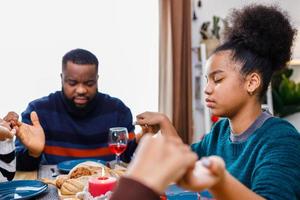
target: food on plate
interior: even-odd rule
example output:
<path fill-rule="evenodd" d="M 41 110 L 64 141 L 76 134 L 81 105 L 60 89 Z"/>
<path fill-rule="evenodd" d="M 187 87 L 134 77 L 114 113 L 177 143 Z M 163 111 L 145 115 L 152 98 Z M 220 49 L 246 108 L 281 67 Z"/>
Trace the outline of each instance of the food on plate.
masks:
<path fill-rule="evenodd" d="M 88 176 L 93 175 L 93 172 L 89 167 L 83 166 L 79 166 L 77 167 L 72 169 L 69 174 L 69 178 L 77 178 L 83 176 Z M 95 171 L 94 171 L 95 174 L 97 172 Z"/>
<path fill-rule="evenodd" d="M 66 195 L 73 195 L 77 193 L 77 192 L 81 192 L 84 188 L 85 185 L 81 182 L 79 181 L 81 180 L 73 179 L 69 179 L 65 181 L 62 185 L 60 189 L 61 193 L 61 194 Z"/>
<path fill-rule="evenodd" d="M 60 175 L 56 177 L 55 185 L 59 188 L 61 188 L 62 184 L 67 180 L 69 179 L 69 176 L 67 175 Z"/>
<path fill-rule="evenodd" d="M 125 167 L 118 166 L 117 165 L 115 169 L 111 169 L 101 163 L 92 161 L 87 161 L 78 164 L 70 170 L 68 174 L 62 175 L 57 176 L 55 180 L 46 179 L 46 178 L 42 179 L 45 183 L 52 184 L 56 186 L 59 190 L 58 192 L 60 196 L 69 197 L 75 196 L 76 193 L 81 192 L 85 189 L 84 188 L 88 186 L 89 179 L 93 178 L 106 177 L 112 177 L 117 179 L 125 173 L 126 169 Z"/>

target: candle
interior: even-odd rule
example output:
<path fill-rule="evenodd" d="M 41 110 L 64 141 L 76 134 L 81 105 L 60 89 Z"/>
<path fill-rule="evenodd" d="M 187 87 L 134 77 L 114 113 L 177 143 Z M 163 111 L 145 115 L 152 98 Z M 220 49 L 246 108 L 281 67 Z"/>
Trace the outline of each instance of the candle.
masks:
<path fill-rule="evenodd" d="M 113 177 L 100 177 L 96 178 L 93 178 L 89 179 L 88 185 L 88 189 L 90 193 L 93 197 L 99 196 L 106 193 L 107 192 L 113 190 L 115 185 L 116 185 L 117 181 L 117 179 Z"/>

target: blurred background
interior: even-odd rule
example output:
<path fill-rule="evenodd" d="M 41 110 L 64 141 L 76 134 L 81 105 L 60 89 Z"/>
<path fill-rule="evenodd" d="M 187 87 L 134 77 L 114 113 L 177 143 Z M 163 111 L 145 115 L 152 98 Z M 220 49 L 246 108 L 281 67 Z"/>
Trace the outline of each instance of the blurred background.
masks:
<path fill-rule="evenodd" d="M 169 116 L 184 141 L 188 143 L 198 140 L 208 131 L 213 123 L 218 120 L 215 116 L 211 116 L 208 109 L 204 107 L 203 96 L 204 80 L 202 76 L 203 68 L 211 50 L 222 41 L 222 32 L 226 22 L 226 16 L 232 8 L 239 8 L 250 3 L 277 4 L 290 15 L 293 24 L 300 30 L 300 0 L 228 0 L 224 1 L 214 0 L 63 0 L 25 0 L 13 0 L 9 1 L 0 1 L 0 20 L 1 24 L 0 41 L 1 74 L 0 83 L 1 88 L 0 117 L 12 110 L 20 114 L 30 101 L 61 89 L 61 82 L 60 77 L 62 56 L 68 51 L 75 48 L 84 48 L 94 53 L 99 58 L 99 91 L 106 93 L 119 98 L 131 109 L 134 118 L 138 114 L 147 110 L 162 112 Z M 299 129 L 300 121 L 300 41 L 299 34 L 295 42 L 292 60 L 287 71 L 280 72 L 270 87 L 264 105 L 277 116 L 286 118 Z"/>

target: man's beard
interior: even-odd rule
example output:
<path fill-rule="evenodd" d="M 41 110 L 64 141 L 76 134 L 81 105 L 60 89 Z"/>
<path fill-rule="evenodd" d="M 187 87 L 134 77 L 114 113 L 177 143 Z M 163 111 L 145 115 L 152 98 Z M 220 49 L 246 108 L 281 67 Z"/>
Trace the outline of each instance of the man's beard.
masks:
<path fill-rule="evenodd" d="M 65 101 L 68 105 L 69 106 L 73 109 L 77 109 L 75 110 L 80 109 L 84 109 L 85 106 L 86 108 L 86 106 L 89 102 L 85 105 L 80 107 L 76 105 L 74 101 L 68 97 L 67 97 L 63 88 L 62 89 L 62 93 L 65 100 Z"/>
<path fill-rule="evenodd" d="M 96 101 L 95 101 L 97 93 L 98 93 L 98 89 L 97 88 L 96 94 L 93 98 L 89 99 L 89 101 L 84 105 L 80 105 L 76 104 L 73 100 L 68 98 L 65 93 L 63 87 L 61 91 L 62 91 L 63 99 L 67 106 L 68 111 L 74 115 L 79 116 L 84 116 L 88 113 L 93 110 L 96 104 Z"/>

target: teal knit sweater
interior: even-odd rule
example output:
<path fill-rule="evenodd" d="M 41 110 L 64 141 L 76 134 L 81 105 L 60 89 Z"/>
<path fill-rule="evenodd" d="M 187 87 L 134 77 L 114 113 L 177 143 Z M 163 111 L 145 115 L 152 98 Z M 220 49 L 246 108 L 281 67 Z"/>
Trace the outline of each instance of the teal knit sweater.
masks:
<path fill-rule="evenodd" d="M 228 119 L 222 120 L 215 124 L 210 133 L 200 142 L 192 145 L 192 149 L 198 154 L 199 158 L 204 156 L 217 155 L 224 159 L 228 172 L 249 188 L 256 193 L 267 199 L 274 200 L 292 200 L 300 199 L 300 136 L 298 131 L 286 121 L 279 118 L 272 117 L 265 121 L 263 125 L 251 134 L 245 142 L 233 143 L 230 139 L 230 127 Z"/>

